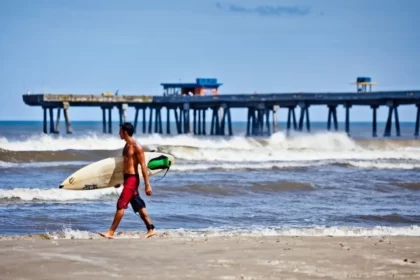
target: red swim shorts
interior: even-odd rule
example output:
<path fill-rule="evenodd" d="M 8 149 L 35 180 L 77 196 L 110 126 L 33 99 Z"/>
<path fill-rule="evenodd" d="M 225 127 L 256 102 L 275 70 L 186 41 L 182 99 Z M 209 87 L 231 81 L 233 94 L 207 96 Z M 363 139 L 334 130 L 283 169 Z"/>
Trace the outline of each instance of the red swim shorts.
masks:
<path fill-rule="evenodd" d="M 143 200 L 139 197 L 138 188 L 140 181 L 139 175 L 137 174 L 124 174 L 124 181 L 123 185 L 124 185 L 122 192 L 117 202 L 117 208 L 118 210 L 123 209 L 127 209 L 129 202 L 132 205 L 134 212 L 138 212 L 139 210 L 140 209 L 145 207 L 145 204 Z"/>

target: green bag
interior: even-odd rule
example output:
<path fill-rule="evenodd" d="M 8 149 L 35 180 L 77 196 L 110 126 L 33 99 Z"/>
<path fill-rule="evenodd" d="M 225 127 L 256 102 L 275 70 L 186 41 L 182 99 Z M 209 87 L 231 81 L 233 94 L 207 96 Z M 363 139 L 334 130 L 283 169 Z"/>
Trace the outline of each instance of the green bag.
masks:
<path fill-rule="evenodd" d="M 152 159 L 148 162 L 147 167 L 152 170 L 161 169 L 166 169 L 166 171 L 164 175 L 159 180 L 165 177 L 170 168 L 171 162 L 170 162 L 168 157 L 162 155 L 160 156 Z"/>
<path fill-rule="evenodd" d="M 149 161 L 147 167 L 152 170 L 161 169 L 169 169 L 170 167 L 170 162 L 168 157 L 162 155 Z"/>

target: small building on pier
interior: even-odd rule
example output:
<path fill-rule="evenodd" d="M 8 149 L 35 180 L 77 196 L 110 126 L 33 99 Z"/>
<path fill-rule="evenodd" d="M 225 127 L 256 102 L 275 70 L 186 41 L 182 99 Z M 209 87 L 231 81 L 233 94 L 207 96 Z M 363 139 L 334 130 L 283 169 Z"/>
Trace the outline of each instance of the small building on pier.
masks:
<path fill-rule="evenodd" d="M 377 83 L 373 82 L 372 81 L 370 77 L 357 77 L 356 82 L 352 82 L 357 86 L 357 91 L 358 93 L 362 93 L 371 92 L 372 90 L 372 85 L 377 85 Z M 369 86 L 369 91 L 368 89 Z"/>
<path fill-rule="evenodd" d="M 218 94 L 218 90 L 222 83 L 218 83 L 217 79 L 213 78 L 197 78 L 195 83 L 191 82 L 192 83 L 161 83 L 164 89 L 163 96 L 177 95 L 186 96 L 184 95 L 191 96 L 197 96 L 216 95 Z"/>

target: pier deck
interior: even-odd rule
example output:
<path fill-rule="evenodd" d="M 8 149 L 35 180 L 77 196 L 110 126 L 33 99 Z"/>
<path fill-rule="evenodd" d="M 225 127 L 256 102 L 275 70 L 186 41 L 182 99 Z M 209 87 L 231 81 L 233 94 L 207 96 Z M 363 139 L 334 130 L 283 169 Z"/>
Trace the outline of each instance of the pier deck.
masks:
<path fill-rule="evenodd" d="M 209 109 L 213 111 L 210 135 L 225 135 L 225 126 L 228 130 L 228 134 L 232 135 L 230 108 L 241 108 L 248 109 L 247 135 L 271 135 L 271 129 L 270 116 L 276 123 L 276 113 L 279 108 L 287 108 L 289 111 L 287 123 L 287 129 L 306 130 L 310 131 L 309 107 L 314 106 L 327 106 L 329 110 L 327 128 L 331 129 L 331 121 L 333 121 L 334 129 L 338 130 L 336 110 L 337 106 L 343 106 L 346 110 L 346 132 L 350 134 L 350 107 L 355 106 L 370 106 L 373 112 L 372 121 L 372 136 L 377 137 L 376 121 L 376 111 L 381 105 L 390 108 L 384 133 L 385 137 L 390 136 L 393 116 L 395 120 L 396 135 L 400 136 L 398 105 L 412 105 L 417 107 L 416 122 L 414 136 L 419 137 L 420 107 L 420 90 L 410 90 L 406 91 L 393 91 L 329 93 L 306 93 L 302 92 L 292 93 L 242 94 L 225 94 L 206 96 L 170 95 L 166 96 L 155 96 L 125 95 L 117 96 L 60 94 L 39 94 L 23 95 L 23 102 L 30 106 L 41 106 L 44 110 L 44 133 L 47 133 L 47 109 L 50 114 L 50 133 L 58 133 L 58 127 L 61 109 L 64 109 L 66 121 L 67 133 L 71 133 L 71 128 L 68 111 L 72 107 L 101 107 L 103 111 L 103 133 L 111 133 L 111 111 L 115 106 L 120 112 L 120 122 L 126 121 L 126 111 L 128 107 L 133 107 L 136 111 L 134 123 L 136 128 L 140 109 L 143 114 L 143 133 L 146 133 L 146 110 L 149 110 L 149 126 L 148 133 L 162 133 L 162 127 L 161 108 L 167 108 L 167 126 L 166 133 L 169 134 L 170 110 L 174 112 L 177 128 L 177 133 L 190 133 L 190 115 L 192 111 L 194 126 L 193 133 L 199 135 L 205 135 L 205 112 Z M 295 108 L 300 106 L 300 114 L 299 123 L 296 122 Z M 57 122 L 54 123 L 53 109 L 57 109 Z M 108 110 L 108 124 L 106 118 L 106 110 Z M 155 113 L 155 120 L 153 123 L 153 113 Z M 155 130 L 151 131 L 154 123 Z"/>

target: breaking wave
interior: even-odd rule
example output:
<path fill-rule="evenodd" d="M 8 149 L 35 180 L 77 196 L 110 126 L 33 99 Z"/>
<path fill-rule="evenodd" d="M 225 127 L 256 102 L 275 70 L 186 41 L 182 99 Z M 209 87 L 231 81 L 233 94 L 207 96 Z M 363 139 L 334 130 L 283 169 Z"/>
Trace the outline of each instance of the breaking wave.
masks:
<path fill-rule="evenodd" d="M 0 189 L 0 201 L 15 201 L 19 200 L 24 201 L 62 201 L 85 200 L 97 200 L 109 196 L 120 195 L 121 189 L 110 188 L 88 191 L 74 191 L 58 189 L 21 188 L 15 188 L 10 190 Z"/>
<path fill-rule="evenodd" d="M 353 140 L 343 133 L 331 132 L 326 132 L 310 134 L 295 134 L 288 136 L 281 131 L 265 139 L 238 136 L 232 137 L 218 137 L 183 135 L 170 136 L 154 135 L 141 136 L 137 140 L 146 147 L 146 151 L 156 150 L 173 154 L 177 160 L 174 169 L 183 170 L 197 170 L 209 168 L 233 169 L 248 168 L 280 168 L 321 164 L 330 163 L 346 164 L 350 166 L 362 168 L 395 169 L 418 169 L 420 165 L 420 145 L 419 141 L 403 140 Z M 0 136 L 0 167 L 7 167 L 8 163 L 59 162 L 77 161 L 82 162 L 92 162 L 107 157 L 120 155 L 124 142 L 116 136 L 98 135 L 93 134 L 85 136 L 60 136 L 42 135 L 34 136 L 25 140 L 9 140 Z M 195 167 L 179 165 L 187 162 L 194 162 Z"/>

